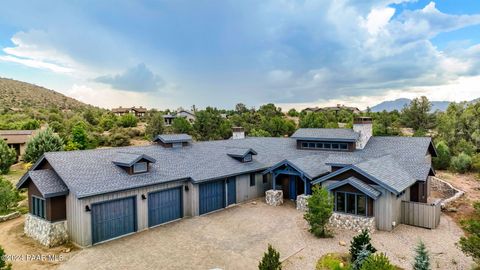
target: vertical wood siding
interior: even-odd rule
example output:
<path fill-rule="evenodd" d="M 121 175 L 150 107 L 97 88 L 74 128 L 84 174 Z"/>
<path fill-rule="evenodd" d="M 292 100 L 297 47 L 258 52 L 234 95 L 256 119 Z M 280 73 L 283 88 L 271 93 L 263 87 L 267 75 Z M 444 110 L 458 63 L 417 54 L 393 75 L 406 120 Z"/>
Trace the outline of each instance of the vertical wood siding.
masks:
<path fill-rule="evenodd" d="M 433 229 L 437 227 L 440 221 L 441 207 L 440 201 L 431 204 L 415 202 L 405 201 L 401 201 L 401 219 L 402 223 L 419 227 Z"/>

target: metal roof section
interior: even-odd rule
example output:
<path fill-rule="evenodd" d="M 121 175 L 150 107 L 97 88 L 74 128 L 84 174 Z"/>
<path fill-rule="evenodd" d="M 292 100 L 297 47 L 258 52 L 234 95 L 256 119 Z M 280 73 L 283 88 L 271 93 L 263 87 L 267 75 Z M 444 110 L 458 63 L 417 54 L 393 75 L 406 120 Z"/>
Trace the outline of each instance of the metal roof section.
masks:
<path fill-rule="evenodd" d="M 299 140 L 306 140 L 325 141 L 348 142 L 356 142 L 359 136 L 359 134 L 352 129 L 338 128 L 300 128 L 290 137 Z"/>

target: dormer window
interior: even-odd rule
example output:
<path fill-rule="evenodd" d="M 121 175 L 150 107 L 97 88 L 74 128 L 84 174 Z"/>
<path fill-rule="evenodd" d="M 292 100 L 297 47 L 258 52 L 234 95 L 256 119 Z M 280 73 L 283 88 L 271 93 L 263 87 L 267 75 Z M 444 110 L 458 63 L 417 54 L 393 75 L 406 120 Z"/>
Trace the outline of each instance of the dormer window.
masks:
<path fill-rule="evenodd" d="M 255 155 L 258 153 L 257 152 L 250 148 L 228 148 L 227 151 L 227 155 L 237 160 L 245 163 L 247 162 L 251 162 L 253 159 L 253 155 Z"/>
<path fill-rule="evenodd" d="M 127 173 L 132 174 L 136 174 L 145 173 L 149 171 L 150 163 L 155 163 L 156 160 L 149 156 L 144 154 L 128 153 L 117 153 L 116 157 L 112 162 L 116 165 L 124 169 Z"/>
<path fill-rule="evenodd" d="M 166 148 L 182 148 L 183 146 L 187 146 L 192 140 L 191 136 L 187 134 L 162 134 L 157 136 L 154 140 L 154 142 L 156 142 Z"/>

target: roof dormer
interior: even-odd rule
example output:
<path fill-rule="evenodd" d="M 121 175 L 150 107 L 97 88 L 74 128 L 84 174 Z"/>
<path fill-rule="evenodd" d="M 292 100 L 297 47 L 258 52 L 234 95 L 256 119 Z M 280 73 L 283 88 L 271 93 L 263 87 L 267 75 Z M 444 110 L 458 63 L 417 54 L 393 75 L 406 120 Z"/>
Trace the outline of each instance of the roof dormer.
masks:
<path fill-rule="evenodd" d="M 150 156 L 143 154 L 129 153 L 119 152 L 115 157 L 112 163 L 124 169 L 127 173 L 132 174 L 137 174 L 144 173 L 148 172 L 150 167 L 150 163 L 154 163 L 157 161 Z"/>
<path fill-rule="evenodd" d="M 227 155 L 237 160 L 245 163 L 246 162 L 250 162 L 253 160 L 252 156 L 255 155 L 257 155 L 257 152 L 250 148 L 228 148 L 227 151 Z"/>
<path fill-rule="evenodd" d="M 290 137 L 296 139 L 298 149 L 315 150 L 345 151 L 351 151 L 355 150 L 355 144 L 359 137 L 359 133 L 358 133 L 351 129 L 341 128 L 300 128 Z"/>
<path fill-rule="evenodd" d="M 162 134 L 157 136 L 154 140 L 154 142 L 156 142 L 166 148 L 180 148 L 184 146 L 186 146 L 192 141 L 192 137 L 190 135 L 186 134 Z"/>

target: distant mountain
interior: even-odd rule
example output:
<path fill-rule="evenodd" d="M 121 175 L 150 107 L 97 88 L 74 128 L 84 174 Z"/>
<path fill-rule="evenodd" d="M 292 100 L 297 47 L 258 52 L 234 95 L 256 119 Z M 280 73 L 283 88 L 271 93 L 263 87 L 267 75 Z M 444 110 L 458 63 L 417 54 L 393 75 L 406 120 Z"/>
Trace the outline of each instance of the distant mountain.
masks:
<path fill-rule="evenodd" d="M 411 102 L 411 100 L 406 98 L 401 98 L 391 101 L 385 101 L 378 104 L 370 108 L 372 112 L 380 112 L 384 110 L 389 111 L 397 110 L 399 111 L 401 110 L 407 105 Z M 451 102 L 447 101 L 431 101 L 432 105 L 432 109 L 431 110 L 432 112 L 437 110 L 441 111 L 445 111 Z M 480 97 L 476 99 L 468 102 L 470 103 L 474 103 L 480 101 Z"/>
<path fill-rule="evenodd" d="M 20 110 L 28 108 L 35 109 L 47 108 L 55 106 L 61 109 L 68 109 L 75 110 L 92 106 L 72 98 L 68 97 L 53 90 L 47 89 L 43 87 L 28 83 L 10 79 L 0 78 L 0 109 L 13 110 Z"/>

